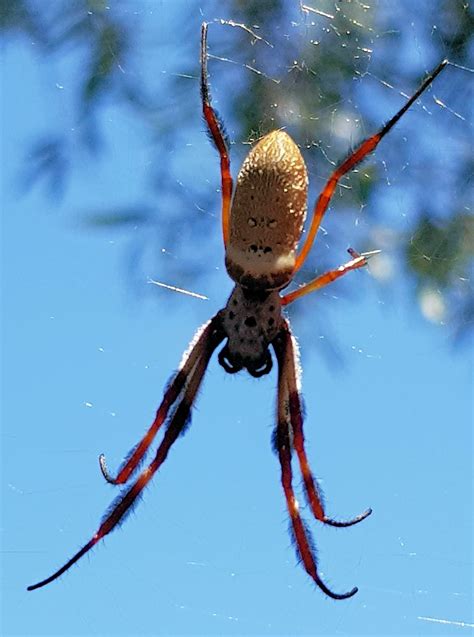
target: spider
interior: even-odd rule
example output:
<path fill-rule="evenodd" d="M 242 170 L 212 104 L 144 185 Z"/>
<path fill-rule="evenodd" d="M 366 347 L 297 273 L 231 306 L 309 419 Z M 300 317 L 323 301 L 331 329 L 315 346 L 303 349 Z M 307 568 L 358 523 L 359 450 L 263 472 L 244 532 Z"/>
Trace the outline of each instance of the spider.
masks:
<path fill-rule="evenodd" d="M 245 368 L 253 377 L 261 377 L 272 370 L 272 347 L 278 366 L 277 423 L 274 433 L 274 447 L 281 466 L 281 481 L 290 519 L 290 528 L 301 563 L 316 585 L 328 596 L 337 600 L 351 597 L 358 591 L 356 587 L 344 593 L 333 592 L 320 577 L 311 535 L 301 516 L 293 485 L 292 454 L 296 455 L 309 507 L 316 520 L 333 527 L 347 527 L 359 523 L 371 514 L 371 508 L 350 520 L 342 521 L 327 517 L 318 485 L 312 474 L 305 449 L 298 350 L 288 319 L 281 311 L 285 306 L 313 291 L 320 289 L 351 271 L 366 266 L 371 253 L 359 253 L 349 248 L 351 260 L 325 273 L 287 294 L 279 295 L 305 262 L 321 222 L 340 179 L 371 153 L 397 122 L 449 63 L 445 59 L 430 73 L 409 100 L 378 132 L 364 140 L 333 172 L 316 202 L 309 229 L 301 250 L 297 253 L 305 219 L 308 179 L 305 163 L 296 144 L 286 132 L 278 130 L 268 133 L 250 150 L 238 174 L 235 191 L 231 175 L 228 143 L 222 123 L 212 105 L 207 73 L 207 23 L 201 26 L 200 61 L 201 68 L 200 83 L 203 114 L 209 135 L 220 156 L 223 236 L 226 268 L 235 285 L 226 306 L 198 330 L 176 374 L 167 388 L 152 424 L 142 439 L 130 452 L 114 477 L 107 468 L 103 454 L 99 459 L 101 471 L 106 481 L 114 485 L 126 484 L 138 469 L 159 430 L 165 425 L 165 431 L 154 458 L 129 487 L 113 502 L 92 538 L 66 563 L 49 577 L 27 588 L 31 591 L 43 587 L 59 577 L 119 525 L 163 463 L 176 440 L 185 429 L 206 369 L 215 350 L 225 340 L 217 359 L 226 372 L 234 374 Z"/>

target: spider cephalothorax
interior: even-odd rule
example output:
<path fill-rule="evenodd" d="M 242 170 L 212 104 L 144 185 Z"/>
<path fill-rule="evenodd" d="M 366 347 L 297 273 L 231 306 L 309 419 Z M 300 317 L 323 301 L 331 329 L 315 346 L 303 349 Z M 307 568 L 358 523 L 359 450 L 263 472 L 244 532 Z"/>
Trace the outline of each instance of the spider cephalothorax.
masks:
<path fill-rule="evenodd" d="M 228 340 L 226 344 L 219 354 L 219 362 L 228 373 L 235 373 L 246 367 L 251 375 L 258 377 L 270 372 L 272 367 L 272 361 L 268 346 L 276 337 L 282 326 L 281 297 L 277 291 L 255 291 L 236 285 L 225 307 L 220 314 L 223 328 Z"/>
<path fill-rule="evenodd" d="M 234 373 L 244 368 L 257 377 L 269 373 L 272 366 L 270 346 L 274 352 L 278 367 L 277 418 L 274 441 L 281 469 L 281 481 L 298 555 L 307 573 L 323 592 L 334 599 L 345 599 L 355 594 L 358 588 L 339 594 L 329 589 L 319 575 L 314 547 L 308 528 L 302 519 L 293 487 L 292 455 L 296 455 L 309 510 L 315 519 L 330 526 L 343 527 L 358 523 L 371 513 L 370 509 L 348 521 L 336 521 L 326 514 L 318 485 L 311 472 L 305 448 L 297 347 L 288 320 L 282 313 L 282 307 L 305 295 L 334 281 L 348 272 L 365 266 L 370 253 L 360 254 L 349 248 L 352 259 L 340 267 L 322 274 L 294 291 L 281 296 L 279 291 L 289 283 L 305 261 L 339 180 L 367 156 L 448 63 L 445 59 L 440 63 L 399 111 L 375 134 L 363 141 L 332 173 L 315 205 L 310 226 L 301 250 L 297 252 L 306 212 L 307 172 L 301 153 L 289 135 L 281 131 L 274 131 L 263 137 L 250 152 L 239 173 L 234 197 L 227 142 L 221 125 L 211 104 L 207 72 L 207 24 L 203 24 L 201 34 L 201 91 L 203 114 L 210 136 L 220 154 L 222 194 L 222 227 L 228 273 L 236 284 L 226 306 L 198 331 L 183 359 L 179 370 L 167 388 L 152 425 L 126 458 L 115 477 L 107 470 L 104 457 L 100 456 L 100 467 L 104 477 L 111 484 L 125 484 L 139 468 L 158 431 L 163 428 L 164 434 L 154 457 L 106 513 L 96 533 L 68 562 L 49 577 L 27 588 L 32 591 L 58 578 L 121 522 L 165 460 L 171 447 L 186 428 L 192 406 L 212 355 L 222 342 L 227 341 L 219 355 L 219 362 L 227 372 Z"/>

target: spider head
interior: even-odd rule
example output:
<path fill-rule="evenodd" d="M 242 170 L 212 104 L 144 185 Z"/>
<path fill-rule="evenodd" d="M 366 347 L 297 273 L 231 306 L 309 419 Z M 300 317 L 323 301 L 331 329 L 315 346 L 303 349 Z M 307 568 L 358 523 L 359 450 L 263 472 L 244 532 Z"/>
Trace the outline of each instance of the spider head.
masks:
<path fill-rule="evenodd" d="M 269 345 L 275 338 L 281 327 L 281 300 L 278 291 L 255 291 L 236 285 L 230 297 L 226 306 L 222 311 L 222 324 L 228 340 L 226 344 L 219 354 L 219 363 L 229 373 L 236 373 L 245 367 L 252 376 L 258 377 L 269 373 L 272 367 L 272 361 L 269 349 Z"/>

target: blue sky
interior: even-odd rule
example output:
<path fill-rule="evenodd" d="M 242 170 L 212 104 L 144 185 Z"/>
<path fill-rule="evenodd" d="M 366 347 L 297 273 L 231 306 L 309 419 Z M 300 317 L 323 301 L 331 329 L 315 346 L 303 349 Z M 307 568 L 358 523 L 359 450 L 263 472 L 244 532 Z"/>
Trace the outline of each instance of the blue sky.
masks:
<path fill-rule="evenodd" d="M 149 141 L 130 116 L 112 105 L 102 113 L 106 152 L 96 160 L 81 155 L 63 200 L 53 205 L 40 186 L 21 193 L 19 174 L 30 141 L 53 122 L 70 128 L 73 75 L 78 64 L 73 55 L 52 62 L 39 57 L 33 42 L 15 37 L 2 48 L 3 83 L 2 256 L 3 261 L 2 362 L 2 634 L 7 635 L 277 635 L 464 635 L 472 630 L 472 370 L 470 351 L 453 348 L 450 330 L 424 321 L 403 272 L 387 291 L 375 283 L 367 272 L 352 274 L 363 294 L 340 295 L 337 283 L 326 295 L 331 321 L 328 330 L 336 339 L 346 365 L 332 367 L 313 343 L 325 338 L 324 322 L 318 319 L 318 302 L 303 299 L 294 327 L 301 340 L 307 435 L 311 463 L 323 486 L 330 515 L 349 518 L 371 505 L 375 514 L 361 525 L 345 530 L 319 528 L 302 508 L 316 538 L 321 573 L 336 591 L 360 588 L 356 598 L 339 603 L 326 599 L 297 565 L 289 537 L 277 460 L 269 446 L 275 413 L 275 373 L 258 381 L 242 374 L 231 377 L 212 361 L 187 436 L 180 439 L 138 507 L 125 524 L 61 579 L 43 590 L 27 594 L 26 586 L 50 574 L 90 538 L 115 492 L 100 476 L 96 457 L 103 451 L 114 468 L 150 423 L 166 382 L 199 325 L 223 305 L 232 287 L 224 271 L 216 192 L 214 234 L 201 258 L 210 271 L 202 290 L 209 298 L 208 302 L 161 290 L 149 295 L 148 270 L 138 281 L 138 294 L 130 286 L 125 263 L 130 233 L 92 229 L 81 222 L 80 212 L 138 197 L 143 188 Z M 189 144 L 181 153 L 188 163 L 173 172 L 175 180 L 201 179 L 206 187 L 217 188 L 217 160 L 206 137 L 197 111 Z M 386 176 L 377 201 L 386 203 L 395 225 L 408 228 L 402 197 Z M 450 114 L 444 109 L 436 114 L 437 136 L 432 150 L 445 143 L 447 162 L 457 139 L 452 131 L 443 139 L 443 120 Z M 196 47 L 201 13 L 195 3 L 178 3 L 177 14 L 185 11 L 196 27 Z M 421 52 L 415 21 L 403 36 Z M 177 18 L 164 2 L 160 32 Z M 180 69 L 181 60 L 170 47 L 165 65 Z M 189 99 L 198 103 L 198 84 L 189 80 Z M 415 126 L 434 125 L 420 108 Z M 153 73 L 153 60 L 147 60 L 142 73 Z M 348 244 L 355 226 L 351 218 L 346 231 Z M 178 259 L 163 238 L 164 253 Z M 217 85 L 220 66 L 211 70 Z M 167 161 L 179 164 L 172 152 Z M 450 103 L 449 85 L 443 98 Z M 335 266 L 345 255 L 334 255 Z"/>

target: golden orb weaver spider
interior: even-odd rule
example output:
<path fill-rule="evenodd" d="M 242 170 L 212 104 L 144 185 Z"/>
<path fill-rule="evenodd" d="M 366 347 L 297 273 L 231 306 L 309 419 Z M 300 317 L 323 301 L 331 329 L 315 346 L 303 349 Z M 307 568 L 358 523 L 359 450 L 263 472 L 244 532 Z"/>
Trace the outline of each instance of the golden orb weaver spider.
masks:
<path fill-rule="evenodd" d="M 231 176 L 228 144 L 223 127 L 211 103 L 207 69 L 207 23 L 202 23 L 200 49 L 202 110 L 210 137 L 220 155 L 222 207 L 222 227 L 227 272 L 236 284 L 226 306 L 199 329 L 183 359 L 179 369 L 166 391 L 154 421 L 142 439 L 131 451 L 114 477 L 108 472 L 103 455 L 99 457 L 101 471 L 107 482 L 116 485 L 125 484 L 137 470 L 160 428 L 165 424 L 165 433 L 154 458 L 133 483 L 112 504 L 92 538 L 65 564 L 49 577 L 28 587 L 29 591 L 42 587 L 57 579 L 121 522 L 165 460 L 173 444 L 186 427 L 192 406 L 212 354 L 223 341 L 228 339 L 217 358 L 226 372 L 233 374 L 245 368 L 254 378 L 268 374 L 272 368 L 271 345 L 278 365 L 277 422 L 273 442 L 281 465 L 281 479 L 297 551 L 305 570 L 320 589 L 332 599 L 347 599 L 357 592 L 356 587 L 345 593 L 338 594 L 329 589 L 319 575 L 311 536 L 300 514 L 293 487 L 292 456 L 295 452 L 303 479 L 303 486 L 312 514 L 322 523 L 337 527 L 347 527 L 360 522 L 370 515 L 371 509 L 348 521 L 337 521 L 326 515 L 318 485 L 312 474 L 305 450 L 298 355 L 297 346 L 287 318 L 282 314 L 282 308 L 300 297 L 325 286 L 350 271 L 363 267 L 374 252 L 360 254 L 349 248 L 352 259 L 338 268 L 325 273 L 290 293 L 280 296 L 280 291 L 287 286 L 304 263 L 339 180 L 366 157 L 449 63 L 445 59 L 432 71 L 408 101 L 377 133 L 364 140 L 333 172 L 316 202 L 308 233 L 300 252 L 296 253 L 305 220 L 308 178 L 305 163 L 297 146 L 288 134 L 280 130 L 267 133 L 249 152 L 239 172 L 235 192 Z"/>

